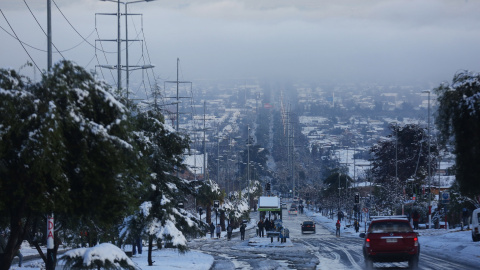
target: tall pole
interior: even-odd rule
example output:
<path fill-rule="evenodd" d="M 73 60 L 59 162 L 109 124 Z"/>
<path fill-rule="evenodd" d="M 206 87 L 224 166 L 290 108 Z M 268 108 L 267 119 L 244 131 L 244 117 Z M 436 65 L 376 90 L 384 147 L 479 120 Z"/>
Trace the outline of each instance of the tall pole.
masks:
<path fill-rule="evenodd" d="M 126 36 L 125 34 L 126 50 L 126 100 L 127 106 L 128 108 L 129 102 L 129 62 L 128 45 L 128 25 L 127 4 L 129 3 L 124 3 L 125 7 L 125 12 L 124 17 L 125 15 L 125 30 Z"/>
<path fill-rule="evenodd" d="M 55 265 L 54 250 L 54 216 L 53 212 L 47 217 L 47 253 L 46 270 L 54 270 Z M 52 32 L 51 9 L 51 0 L 47 0 L 47 51 L 48 51 L 47 55 L 48 59 L 47 62 L 47 66 L 49 73 L 52 69 Z"/>
<path fill-rule="evenodd" d="M 430 91 L 428 91 L 428 121 L 427 125 L 428 145 L 428 170 L 429 194 L 428 192 L 429 200 L 429 228 L 431 228 L 431 217 L 432 219 L 431 212 L 431 162 L 430 145 L 431 141 L 430 136 Z"/>
<path fill-rule="evenodd" d="M 179 58 L 177 58 L 177 76 L 176 85 L 177 83 L 176 96 L 177 101 L 176 108 L 176 119 L 177 117 L 176 127 L 177 133 L 179 130 Z"/>
<path fill-rule="evenodd" d="M 204 148 L 203 155 L 203 176 L 204 182 L 206 179 L 206 103 L 204 100 L 204 111 L 203 128 L 203 144 Z"/>
<path fill-rule="evenodd" d="M 117 0 L 117 90 L 120 91 L 121 89 L 121 21 L 120 4 L 120 0 Z"/>
<path fill-rule="evenodd" d="M 48 53 L 47 58 L 48 56 L 47 65 L 48 71 L 51 71 L 52 65 L 52 36 L 51 9 L 51 0 L 47 0 L 47 49 Z"/>
<path fill-rule="evenodd" d="M 251 184 L 250 183 L 250 159 L 249 155 L 250 137 L 250 129 L 248 124 L 247 126 L 247 174 L 248 192 L 249 210 L 251 209 L 251 203 L 250 188 Z"/>

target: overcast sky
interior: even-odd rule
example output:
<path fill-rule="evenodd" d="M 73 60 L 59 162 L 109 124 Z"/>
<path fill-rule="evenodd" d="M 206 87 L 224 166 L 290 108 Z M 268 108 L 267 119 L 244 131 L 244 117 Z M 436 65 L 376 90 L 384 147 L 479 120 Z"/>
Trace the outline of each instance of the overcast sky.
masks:
<path fill-rule="evenodd" d="M 187 80 L 216 79 L 280 78 L 314 80 L 320 82 L 374 82 L 391 83 L 428 82 L 436 84 L 451 80 L 455 72 L 461 69 L 480 71 L 480 1 L 468 0 L 240 0 L 159 0 L 154 2 L 129 4 L 129 12 L 143 13 L 143 33 L 136 37 L 141 25 L 137 15 L 129 20 L 129 38 L 145 39 L 151 63 L 156 65 L 155 74 L 164 79 L 175 79 L 176 57 L 180 58 L 182 78 Z M 97 12 L 116 12 L 116 3 L 97 0 L 54 0 L 69 21 L 91 44 L 95 44 L 95 39 L 116 39 L 116 20 L 114 16 L 94 16 Z M 53 42 L 60 51 L 70 49 L 63 53 L 64 57 L 93 70 L 97 64 L 105 64 L 105 54 L 98 52 L 98 62 L 94 48 L 85 43 L 71 49 L 82 42 L 82 38 L 70 26 L 52 2 Z M 23 0 L 0 0 L 0 8 L 21 40 L 33 47 L 46 50 L 46 39 Z M 0 67 L 20 68 L 29 58 L 20 43 L 0 28 Z M 41 24 L 46 30 L 46 0 L 25 0 Z M 40 69 L 46 69 L 46 53 L 26 47 Z M 130 64 L 142 63 L 140 56 L 142 46 L 137 43 L 130 46 Z M 8 32 L 12 31 L 5 18 L 0 16 L 0 26 Z M 104 50 L 116 51 L 115 43 L 103 42 Z M 109 64 L 115 64 L 115 54 L 107 54 Z M 62 58 L 59 54 L 54 54 L 54 62 Z M 125 34 L 122 28 L 122 39 Z"/>

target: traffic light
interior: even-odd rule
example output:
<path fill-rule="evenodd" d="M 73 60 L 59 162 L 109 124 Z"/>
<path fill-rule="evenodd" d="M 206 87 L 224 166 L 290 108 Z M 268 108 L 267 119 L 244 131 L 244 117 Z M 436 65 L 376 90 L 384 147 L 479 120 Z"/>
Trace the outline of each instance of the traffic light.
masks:
<path fill-rule="evenodd" d="M 358 193 L 356 193 L 355 196 L 355 204 L 359 204 L 359 200 L 360 198 Z"/>
<path fill-rule="evenodd" d="M 267 182 L 266 185 L 266 191 L 270 191 L 270 189 L 271 187 L 269 182 Z"/>

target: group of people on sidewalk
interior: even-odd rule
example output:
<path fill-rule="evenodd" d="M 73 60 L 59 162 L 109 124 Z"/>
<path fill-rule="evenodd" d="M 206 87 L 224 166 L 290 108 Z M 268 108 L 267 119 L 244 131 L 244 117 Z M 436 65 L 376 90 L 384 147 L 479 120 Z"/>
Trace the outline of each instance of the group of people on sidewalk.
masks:
<path fill-rule="evenodd" d="M 221 233 L 222 229 L 220 224 L 214 225 L 212 221 L 210 224 L 209 230 L 210 229 L 211 238 L 214 238 L 214 233 L 216 234 L 216 238 L 221 238 Z M 233 227 L 231 223 L 229 223 L 226 229 L 227 233 L 227 239 L 230 240 L 231 240 L 233 232 Z M 246 226 L 243 222 L 240 227 L 241 240 L 245 240 L 245 234 Z"/>
<path fill-rule="evenodd" d="M 265 235 L 265 231 L 274 230 L 275 228 L 275 224 L 273 220 L 271 219 L 266 219 L 265 221 L 261 220 L 257 223 L 258 230 L 257 231 L 257 236 L 260 237 L 264 237 Z"/>

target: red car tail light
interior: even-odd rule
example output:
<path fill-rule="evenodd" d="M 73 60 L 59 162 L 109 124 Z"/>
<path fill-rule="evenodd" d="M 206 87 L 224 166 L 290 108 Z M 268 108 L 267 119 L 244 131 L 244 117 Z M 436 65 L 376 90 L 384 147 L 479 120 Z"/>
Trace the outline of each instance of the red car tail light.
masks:
<path fill-rule="evenodd" d="M 367 238 L 366 238 L 365 242 L 366 240 L 365 245 L 366 247 L 370 247 L 370 240 L 371 239 Z"/>
<path fill-rule="evenodd" d="M 414 239 L 414 246 L 418 246 L 418 239 L 416 236 Z"/>

